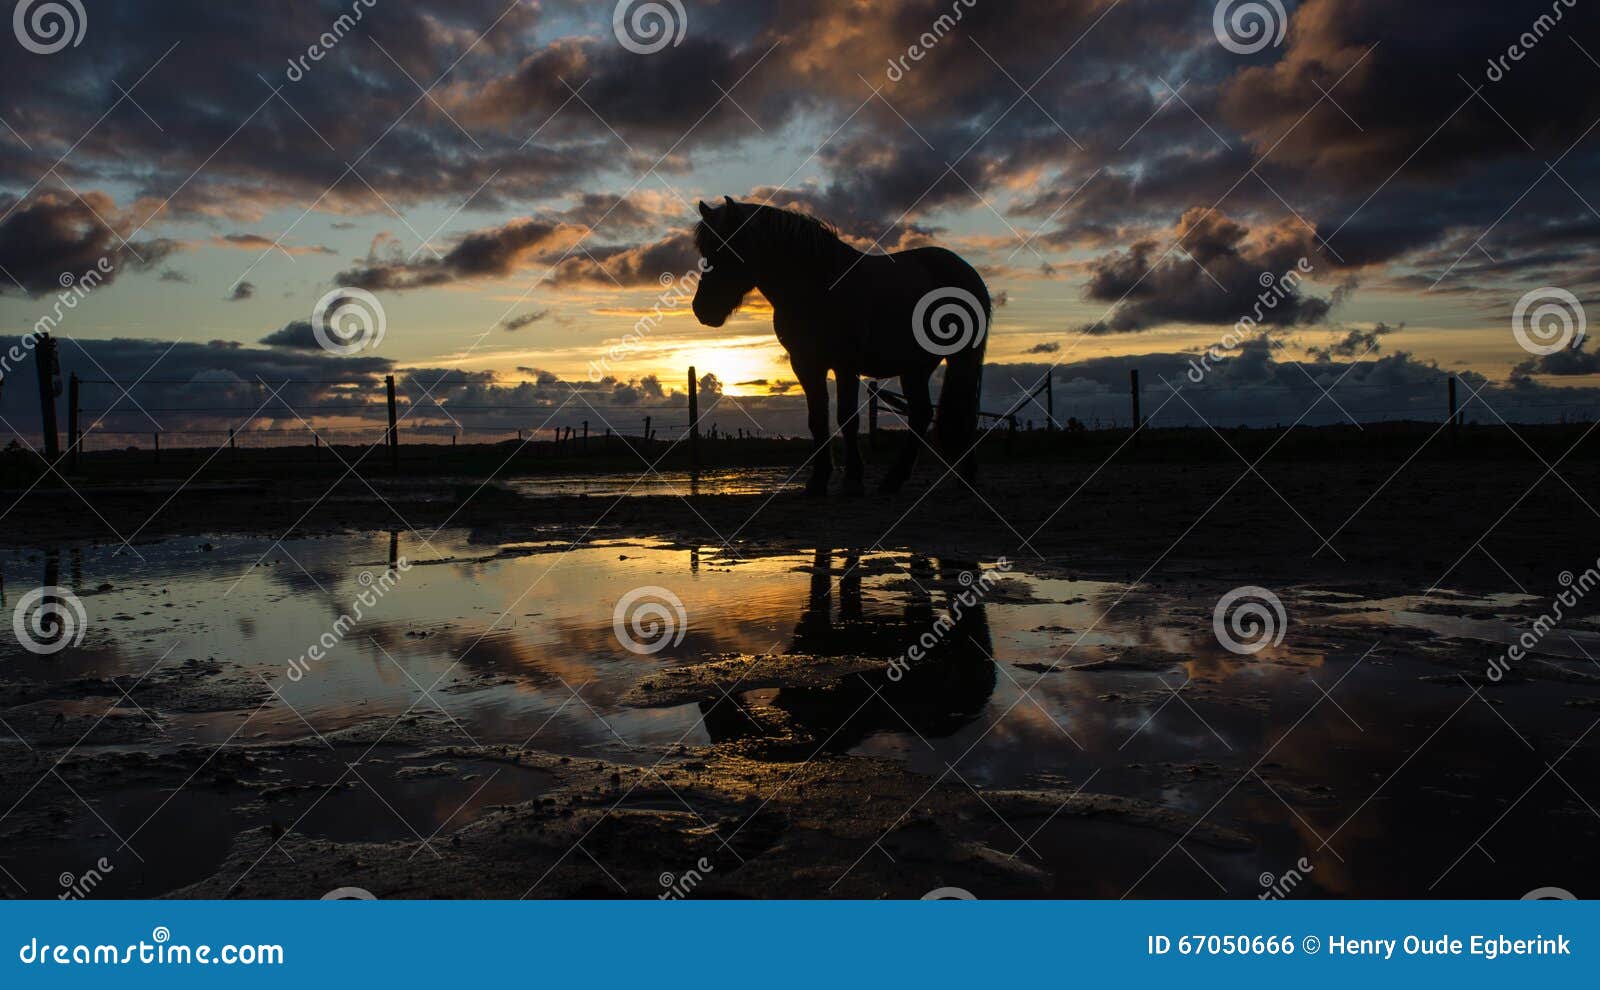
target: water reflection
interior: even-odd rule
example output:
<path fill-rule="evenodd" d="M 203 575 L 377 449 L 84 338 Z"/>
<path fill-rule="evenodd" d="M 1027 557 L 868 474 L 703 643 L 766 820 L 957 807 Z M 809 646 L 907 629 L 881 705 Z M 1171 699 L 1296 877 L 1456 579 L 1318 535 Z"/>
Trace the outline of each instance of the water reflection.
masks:
<path fill-rule="evenodd" d="M 924 737 L 946 737 L 976 718 L 986 709 L 997 681 L 985 604 L 979 596 L 974 607 L 950 611 L 948 597 L 964 587 L 958 575 L 978 572 L 977 561 L 938 560 L 912 553 L 906 563 L 907 588 L 900 606 L 870 611 L 864 606 L 862 553 L 844 552 L 840 571 L 834 569 L 835 551 L 818 548 L 813 557 L 807 598 L 790 642 L 789 653 L 826 657 L 868 657 L 886 660 L 881 670 L 848 677 L 832 687 L 783 687 L 765 701 L 829 751 L 850 751 L 876 731 L 908 732 Z M 768 734 L 768 727 L 739 700 L 715 699 L 699 704 L 710 739 L 717 742 Z M 942 630 L 924 659 L 899 673 L 889 666 L 932 631 L 942 610 L 951 616 L 951 626 Z M 833 602 L 837 575 L 838 607 Z M 940 591 L 946 602 L 935 604 Z"/>

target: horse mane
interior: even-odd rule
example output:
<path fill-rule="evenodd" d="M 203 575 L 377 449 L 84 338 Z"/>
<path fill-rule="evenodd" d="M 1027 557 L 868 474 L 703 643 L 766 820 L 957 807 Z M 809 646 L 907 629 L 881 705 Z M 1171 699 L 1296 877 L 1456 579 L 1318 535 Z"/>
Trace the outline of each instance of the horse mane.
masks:
<path fill-rule="evenodd" d="M 834 226 L 811 215 L 790 209 L 758 205 L 738 204 L 754 212 L 739 228 L 739 237 L 754 234 L 763 244 L 791 256 L 815 257 L 827 255 L 844 243 Z M 695 227 L 694 242 L 701 255 L 708 258 L 724 244 L 722 239 L 703 219 Z"/>

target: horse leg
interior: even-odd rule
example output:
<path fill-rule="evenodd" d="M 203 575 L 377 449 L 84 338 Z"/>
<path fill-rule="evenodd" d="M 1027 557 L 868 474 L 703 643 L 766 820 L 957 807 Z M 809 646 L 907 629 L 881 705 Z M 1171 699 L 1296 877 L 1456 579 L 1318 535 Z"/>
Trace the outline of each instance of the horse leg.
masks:
<path fill-rule="evenodd" d="M 826 367 L 809 367 L 791 360 L 791 365 L 802 388 L 806 399 L 808 412 L 808 424 L 813 440 L 813 472 L 806 486 L 806 494 L 810 496 L 825 495 L 832 470 L 832 463 L 828 448 L 830 439 Z"/>
<path fill-rule="evenodd" d="M 912 374 L 901 376 L 902 391 L 909 406 L 910 435 L 888 474 L 880 484 L 880 493 L 892 494 L 898 491 L 910 476 L 920 447 L 926 443 L 925 437 L 932 420 L 933 410 L 927 378 Z"/>
<path fill-rule="evenodd" d="M 853 373 L 846 373 L 835 370 L 836 416 L 843 435 L 845 454 L 845 477 L 842 490 L 845 495 L 864 495 L 864 464 L 859 448 L 859 376 Z"/>

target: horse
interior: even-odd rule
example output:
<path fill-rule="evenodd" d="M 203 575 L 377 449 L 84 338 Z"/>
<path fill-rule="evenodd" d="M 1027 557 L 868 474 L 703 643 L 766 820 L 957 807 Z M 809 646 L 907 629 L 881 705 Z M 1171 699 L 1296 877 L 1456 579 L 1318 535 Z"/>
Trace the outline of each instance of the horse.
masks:
<path fill-rule="evenodd" d="M 973 450 L 977 434 L 983 360 L 992 306 L 990 294 L 977 270 L 952 251 L 934 246 L 877 255 L 865 254 L 843 241 L 835 228 L 801 212 L 725 199 L 720 207 L 699 203 L 701 219 L 694 229 L 694 244 L 705 261 L 691 308 L 701 324 L 720 328 L 751 292 L 758 289 L 774 308 L 773 325 L 806 399 L 814 465 L 805 493 L 824 496 L 831 477 L 828 372 L 834 373 L 838 424 L 844 440 L 844 494 L 864 494 L 864 465 L 859 447 L 860 379 L 898 378 L 907 404 L 910 435 L 879 486 L 880 493 L 894 494 L 907 482 L 934 416 L 929 381 L 941 363 L 946 364 L 936 423 L 937 452 L 946 465 L 971 484 L 975 481 Z"/>

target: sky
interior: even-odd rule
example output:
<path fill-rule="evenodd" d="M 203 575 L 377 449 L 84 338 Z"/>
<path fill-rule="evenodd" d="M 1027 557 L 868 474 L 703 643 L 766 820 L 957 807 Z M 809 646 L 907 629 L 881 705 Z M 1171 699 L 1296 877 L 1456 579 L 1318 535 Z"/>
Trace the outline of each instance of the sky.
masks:
<path fill-rule="evenodd" d="M 19 343 L 48 320 L 66 370 L 96 382 L 84 400 L 107 435 L 221 426 L 370 425 L 376 375 L 399 375 L 413 423 L 454 429 L 611 423 L 632 430 L 645 407 L 676 408 L 692 364 L 722 409 L 721 427 L 787 431 L 800 401 L 766 306 L 755 297 L 722 329 L 700 327 L 686 306 L 697 201 L 728 197 L 812 213 L 864 252 L 942 244 L 974 263 L 998 303 L 990 329 L 984 406 L 1007 409 L 1050 373 L 1062 415 L 1115 419 L 1136 366 L 1168 421 L 1289 422 L 1441 415 L 1444 378 L 1459 375 L 1480 403 L 1475 418 L 1542 419 L 1600 411 L 1600 359 L 1584 332 L 1600 286 L 1600 14 L 1584 0 L 1462 0 L 1448 6 L 1356 0 L 750 0 L 622 0 L 284 0 L 267 5 L 175 0 L 18 0 L 0 55 L 0 344 Z M 38 413 L 27 360 L 7 365 L 0 428 L 27 435 Z M 330 350 L 317 335 L 331 311 L 367 331 Z"/>

